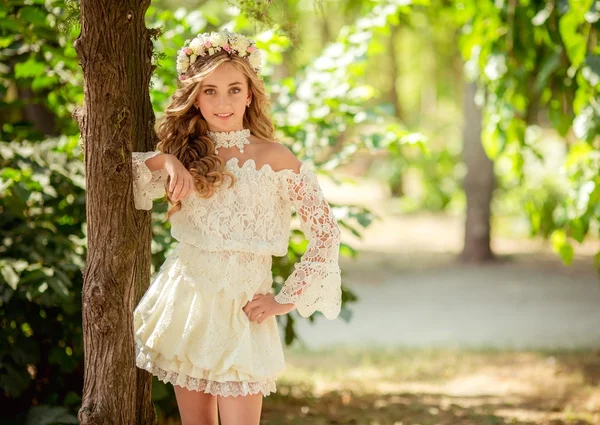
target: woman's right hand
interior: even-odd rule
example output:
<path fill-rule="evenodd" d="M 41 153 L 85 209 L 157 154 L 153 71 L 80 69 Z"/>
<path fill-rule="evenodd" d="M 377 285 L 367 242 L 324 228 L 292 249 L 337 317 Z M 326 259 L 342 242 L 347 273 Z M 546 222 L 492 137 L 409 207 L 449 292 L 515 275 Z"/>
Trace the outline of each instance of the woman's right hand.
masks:
<path fill-rule="evenodd" d="M 163 169 L 167 172 L 170 177 L 170 181 L 168 189 L 170 199 L 174 204 L 180 200 L 185 198 L 195 189 L 194 180 L 191 174 L 179 160 L 177 157 L 171 154 L 164 154 L 163 165 Z"/>

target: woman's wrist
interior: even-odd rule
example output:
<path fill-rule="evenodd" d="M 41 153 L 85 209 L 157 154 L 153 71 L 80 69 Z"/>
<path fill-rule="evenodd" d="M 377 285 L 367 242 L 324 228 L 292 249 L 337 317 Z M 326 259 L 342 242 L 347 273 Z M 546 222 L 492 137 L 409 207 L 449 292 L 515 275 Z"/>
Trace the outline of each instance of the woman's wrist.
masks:
<path fill-rule="evenodd" d="M 162 169 L 164 169 L 167 158 L 172 154 L 168 154 L 162 153 L 157 155 L 156 155 L 151 158 L 147 159 L 145 162 L 146 165 L 150 171 L 154 171 Z"/>
<path fill-rule="evenodd" d="M 279 304 L 282 306 L 283 314 L 287 314 L 295 309 L 296 309 L 296 307 L 294 303 L 285 303 L 283 304 Z"/>

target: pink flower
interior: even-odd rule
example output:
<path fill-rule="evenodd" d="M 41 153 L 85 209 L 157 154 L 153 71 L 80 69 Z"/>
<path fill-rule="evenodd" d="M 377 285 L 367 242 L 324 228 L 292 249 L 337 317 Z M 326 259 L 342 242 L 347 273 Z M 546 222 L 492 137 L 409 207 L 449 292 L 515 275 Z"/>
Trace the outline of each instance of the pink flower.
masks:
<path fill-rule="evenodd" d="M 210 40 L 206 40 L 208 41 L 205 41 L 204 46 L 208 48 L 211 47 L 211 43 Z"/>
<path fill-rule="evenodd" d="M 228 43 L 226 43 L 222 46 L 224 50 L 228 52 L 230 51 L 230 47 Z"/>
<path fill-rule="evenodd" d="M 252 53 L 256 51 L 257 49 L 257 47 L 255 46 L 249 46 L 247 49 L 248 52 Z"/>
<path fill-rule="evenodd" d="M 184 50 L 186 54 L 190 55 L 192 53 L 192 49 L 188 47 L 187 46 Z"/>

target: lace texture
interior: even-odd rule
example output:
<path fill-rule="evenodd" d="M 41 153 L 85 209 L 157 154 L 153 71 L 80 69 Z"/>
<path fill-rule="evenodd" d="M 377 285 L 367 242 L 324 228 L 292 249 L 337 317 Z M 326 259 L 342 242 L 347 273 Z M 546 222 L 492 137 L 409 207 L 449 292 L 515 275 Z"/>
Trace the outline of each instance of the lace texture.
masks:
<path fill-rule="evenodd" d="M 161 375 L 178 385 L 199 388 L 207 384 L 215 396 L 221 387 L 221 395 L 228 395 L 237 387 L 238 394 L 251 389 L 245 383 L 273 380 L 285 369 L 284 358 L 276 317 L 270 316 L 261 325 L 249 319 L 242 309 L 255 293 L 268 293 L 271 286 L 271 277 L 266 281 L 259 275 L 249 275 L 236 291 L 233 282 L 207 281 L 206 276 L 225 274 L 220 258 L 226 258 L 226 253 L 209 251 L 202 252 L 199 248 L 181 242 L 161 266 L 155 278 L 133 311 L 133 329 L 136 342 L 136 363 L 142 368 L 162 374 L 161 369 L 169 374 Z M 199 258 L 209 258 L 203 265 L 208 271 L 189 281 L 194 276 L 185 276 L 181 268 L 181 257 L 189 252 Z M 248 292 L 245 285 L 258 289 Z M 218 382 L 229 382 L 219 386 Z M 262 255 L 256 261 L 262 261 Z"/>
<path fill-rule="evenodd" d="M 145 161 L 161 153 L 160 151 L 155 151 L 151 152 L 132 152 L 134 185 L 134 201 L 136 209 L 151 210 L 153 205 L 152 200 L 166 196 L 165 185 L 168 175 L 163 169 L 157 170 L 153 172 L 146 166 Z"/>
<path fill-rule="evenodd" d="M 293 303 L 304 318 L 319 309 L 329 320 L 339 316 L 341 301 L 341 281 L 338 261 L 340 232 L 336 221 L 319 185 L 315 172 L 304 162 L 298 172 L 288 169 L 274 170 L 268 164 L 257 169 L 254 160 L 247 160 L 241 165 L 235 156 L 226 161 L 226 168 L 236 176 L 236 183 L 230 188 L 227 181 L 217 188 L 212 198 L 201 198 L 195 192 L 182 200 L 182 208 L 171 216 L 171 234 L 179 243 L 161 266 L 148 289 L 134 310 L 133 327 L 136 343 L 136 364 L 166 382 L 222 396 L 275 392 L 275 378 L 284 370 L 283 350 L 276 318 L 272 316 L 260 324 L 249 320 L 241 308 L 256 295 L 272 292 L 272 256 L 287 255 L 292 210 L 296 210 L 302 230 L 309 242 L 307 249 L 275 298 L 279 303 Z M 164 196 L 166 173 L 150 172 L 144 162 L 159 152 L 134 153 L 134 193 L 136 209 L 152 209 L 152 199 Z"/>
<path fill-rule="evenodd" d="M 154 364 L 144 352 L 142 346 L 136 341 L 138 354 L 136 358 L 136 366 L 147 371 L 156 376 L 162 382 L 180 386 L 190 390 L 205 392 L 215 396 L 229 397 L 230 396 L 234 397 L 262 393 L 265 397 L 276 391 L 276 386 L 275 379 L 267 379 L 263 381 L 228 381 L 222 382 L 200 378 L 196 378 L 176 372 L 166 370 Z"/>
<path fill-rule="evenodd" d="M 179 243 L 160 269 L 166 271 L 171 279 L 181 276 L 190 287 L 208 292 L 216 292 L 222 290 L 229 296 L 234 297 L 243 291 L 250 300 L 257 293 L 268 293 L 272 286 L 272 255 L 257 255 L 252 253 L 240 251 L 206 251 L 193 245 L 185 243 Z"/>
<path fill-rule="evenodd" d="M 211 198 L 202 198 L 193 193 L 182 201 L 182 207 L 171 219 L 171 233 L 176 240 L 196 246 L 206 251 L 237 251 L 265 255 L 283 256 L 287 254 L 292 207 L 298 213 L 302 230 L 309 241 L 307 249 L 275 300 L 281 303 L 294 303 L 302 316 L 306 317 L 319 310 L 330 320 L 338 316 L 341 308 L 341 272 L 338 265 L 340 234 L 337 222 L 321 190 L 316 174 L 306 163 L 302 163 L 298 174 L 289 169 L 275 171 L 268 163 L 257 169 L 254 159 L 247 160 L 240 166 L 238 158 L 233 157 L 226 161 L 226 168 L 236 176 L 236 182 L 232 188 L 228 188 L 228 184 L 222 184 Z M 164 177 L 157 172 L 151 173 L 143 162 L 158 152 L 134 153 L 134 166 L 137 171 L 134 194 L 137 208 L 152 208 L 152 199 L 164 195 Z M 199 276 L 202 266 L 193 264 L 202 260 L 192 255 L 193 261 L 181 261 L 189 281 Z M 255 269 L 260 272 L 262 265 Z M 246 268 L 244 273 L 253 271 Z"/>
<path fill-rule="evenodd" d="M 294 303 L 300 315 L 306 318 L 319 309 L 329 319 L 334 319 L 339 315 L 341 308 L 341 273 L 338 264 L 340 241 L 340 231 L 336 220 L 322 192 L 315 173 L 302 166 L 299 174 L 293 173 L 286 173 L 283 180 L 288 196 L 301 220 L 300 224 L 303 232 L 309 241 L 307 248 L 300 261 L 295 265 L 293 273 L 289 276 L 280 292 L 274 299 L 281 303 Z"/>
<path fill-rule="evenodd" d="M 171 220 L 173 237 L 177 240 L 198 246 L 205 250 L 224 251 L 241 251 L 264 255 L 286 255 L 288 247 L 289 233 L 291 218 L 291 206 L 282 193 L 279 178 L 280 173 L 274 171 L 266 165 L 258 171 L 250 159 L 241 166 L 237 166 L 237 157 L 226 161 L 226 168 L 237 178 L 235 183 L 230 189 L 228 177 L 225 183 L 218 187 L 211 198 L 203 198 L 194 193 L 182 200 L 182 210 L 174 215 Z"/>

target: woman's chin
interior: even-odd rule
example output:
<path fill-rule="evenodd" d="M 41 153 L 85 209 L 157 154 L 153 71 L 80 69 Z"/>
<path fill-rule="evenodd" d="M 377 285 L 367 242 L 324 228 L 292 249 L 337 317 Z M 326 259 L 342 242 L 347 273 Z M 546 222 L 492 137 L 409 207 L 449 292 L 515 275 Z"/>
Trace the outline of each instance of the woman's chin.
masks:
<path fill-rule="evenodd" d="M 209 122 L 209 128 L 213 131 L 221 131 L 219 132 L 227 131 L 231 131 L 238 130 L 242 128 L 242 124 L 235 122 L 233 114 L 232 116 L 226 119 L 222 118 L 216 117 L 216 119 Z"/>

